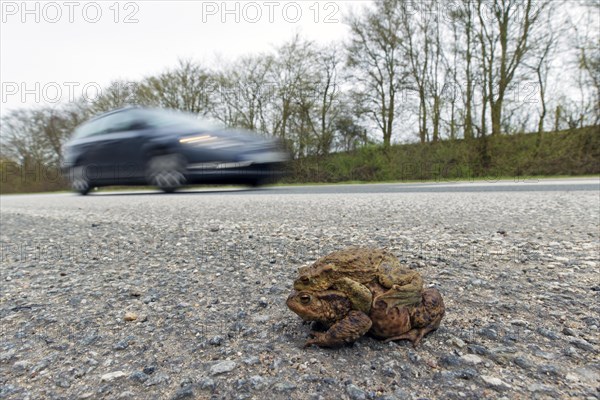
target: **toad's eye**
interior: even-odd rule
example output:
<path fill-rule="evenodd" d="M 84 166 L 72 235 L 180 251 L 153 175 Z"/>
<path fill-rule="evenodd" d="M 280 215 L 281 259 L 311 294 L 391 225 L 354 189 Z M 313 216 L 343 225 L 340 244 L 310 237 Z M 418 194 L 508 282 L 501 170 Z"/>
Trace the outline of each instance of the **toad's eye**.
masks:
<path fill-rule="evenodd" d="M 300 279 L 303 284 L 308 284 L 310 281 L 308 277 L 303 277 Z"/>
<path fill-rule="evenodd" d="M 310 296 L 306 294 L 304 294 L 300 296 L 300 299 L 301 303 L 306 304 L 308 304 L 310 301 Z"/>

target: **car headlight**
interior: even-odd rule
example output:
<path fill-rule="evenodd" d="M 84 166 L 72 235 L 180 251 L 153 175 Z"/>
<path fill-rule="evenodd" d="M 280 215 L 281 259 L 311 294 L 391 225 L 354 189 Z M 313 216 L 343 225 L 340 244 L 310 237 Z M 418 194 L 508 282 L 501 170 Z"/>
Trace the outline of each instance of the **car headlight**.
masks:
<path fill-rule="evenodd" d="M 212 149 L 219 149 L 235 147 L 240 146 L 240 143 L 234 140 L 229 139 L 216 136 L 214 136 L 207 134 L 202 135 L 189 137 L 179 139 L 180 144 L 201 147 L 206 147 Z"/>

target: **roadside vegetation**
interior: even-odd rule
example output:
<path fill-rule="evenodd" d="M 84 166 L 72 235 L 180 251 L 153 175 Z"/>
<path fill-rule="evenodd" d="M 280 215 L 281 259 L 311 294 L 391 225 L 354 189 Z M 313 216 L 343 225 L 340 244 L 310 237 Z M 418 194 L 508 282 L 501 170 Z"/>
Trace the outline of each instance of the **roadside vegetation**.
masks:
<path fill-rule="evenodd" d="M 363 182 L 406 181 L 466 181 L 480 179 L 489 179 L 493 180 L 505 178 L 524 180 L 533 177 L 549 176 L 592 175 L 600 174 L 600 127 L 592 127 L 544 134 L 541 140 L 534 134 L 504 135 L 482 139 L 443 141 L 437 143 L 396 145 L 386 148 L 380 145 L 366 146 L 353 151 L 333 154 L 325 157 L 311 157 L 292 161 L 291 174 L 285 181 L 296 183 L 315 182 L 337 182 L 358 181 Z"/>
<path fill-rule="evenodd" d="M 113 81 L 96 98 L 78 98 L 68 102 L 9 110 L 2 113 L 0 128 L 1 193 L 61 190 L 67 186 L 58 175 L 62 146 L 76 126 L 94 115 L 128 105 L 171 108 L 218 120 L 228 127 L 248 129 L 281 139 L 293 156 L 291 182 L 317 182 L 407 180 L 489 176 L 597 174 L 600 98 L 600 5 L 596 2 L 565 2 L 522 0 L 479 0 L 408 2 L 397 0 L 376 1 L 344 17 L 350 33 L 341 43 L 317 44 L 297 35 L 269 52 L 211 64 L 207 61 L 181 60 L 178 65 L 137 81 Z"/>

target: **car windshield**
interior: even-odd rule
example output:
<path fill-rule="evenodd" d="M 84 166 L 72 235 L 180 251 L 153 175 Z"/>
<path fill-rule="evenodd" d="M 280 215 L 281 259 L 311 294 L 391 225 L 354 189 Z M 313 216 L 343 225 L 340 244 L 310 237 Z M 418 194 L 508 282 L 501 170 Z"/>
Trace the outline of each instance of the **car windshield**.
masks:
<path fill-rule="evenodd" d="M 213 130 L 221 130 L 225 129 L 225 126 L 219 122 L 214 120 L 200 119 L 193 114 L 175 111 L 159 110 L 153 110 L 151 111 L 144 112 L 144 119 L 148 121 L 151 126 L 158 127 L 164 127 L 175 126 L 183 128 L 197 129 L 202 131 Z"/>

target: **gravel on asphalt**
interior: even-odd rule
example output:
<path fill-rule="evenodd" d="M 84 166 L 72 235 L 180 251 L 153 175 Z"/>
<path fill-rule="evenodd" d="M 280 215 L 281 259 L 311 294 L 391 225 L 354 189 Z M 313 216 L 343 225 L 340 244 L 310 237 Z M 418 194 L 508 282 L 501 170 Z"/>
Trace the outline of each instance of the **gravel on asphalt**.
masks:
<path fill-rule="evenodd" d="M 2 197 L 0 295 L 0 399 L 261 399 L 268 395 L 271 399 L 451 399 L 600 398 L 600 324 L 599 193 L 594 191 L 458 193 L 260 194 L 250 191 L 246 194 L 100 195 L 80 197 L 69 194 Z M 301 348 L 311 328 L 284 305 L 297 269 L 332 251 L 351 245 L 386 247 L 441 291 L 447 308 L 440 329 L 427 336 L 416 350 L 407 342 L 385 343 L 366 336 L 350 346 L 337 349 Z"/>

